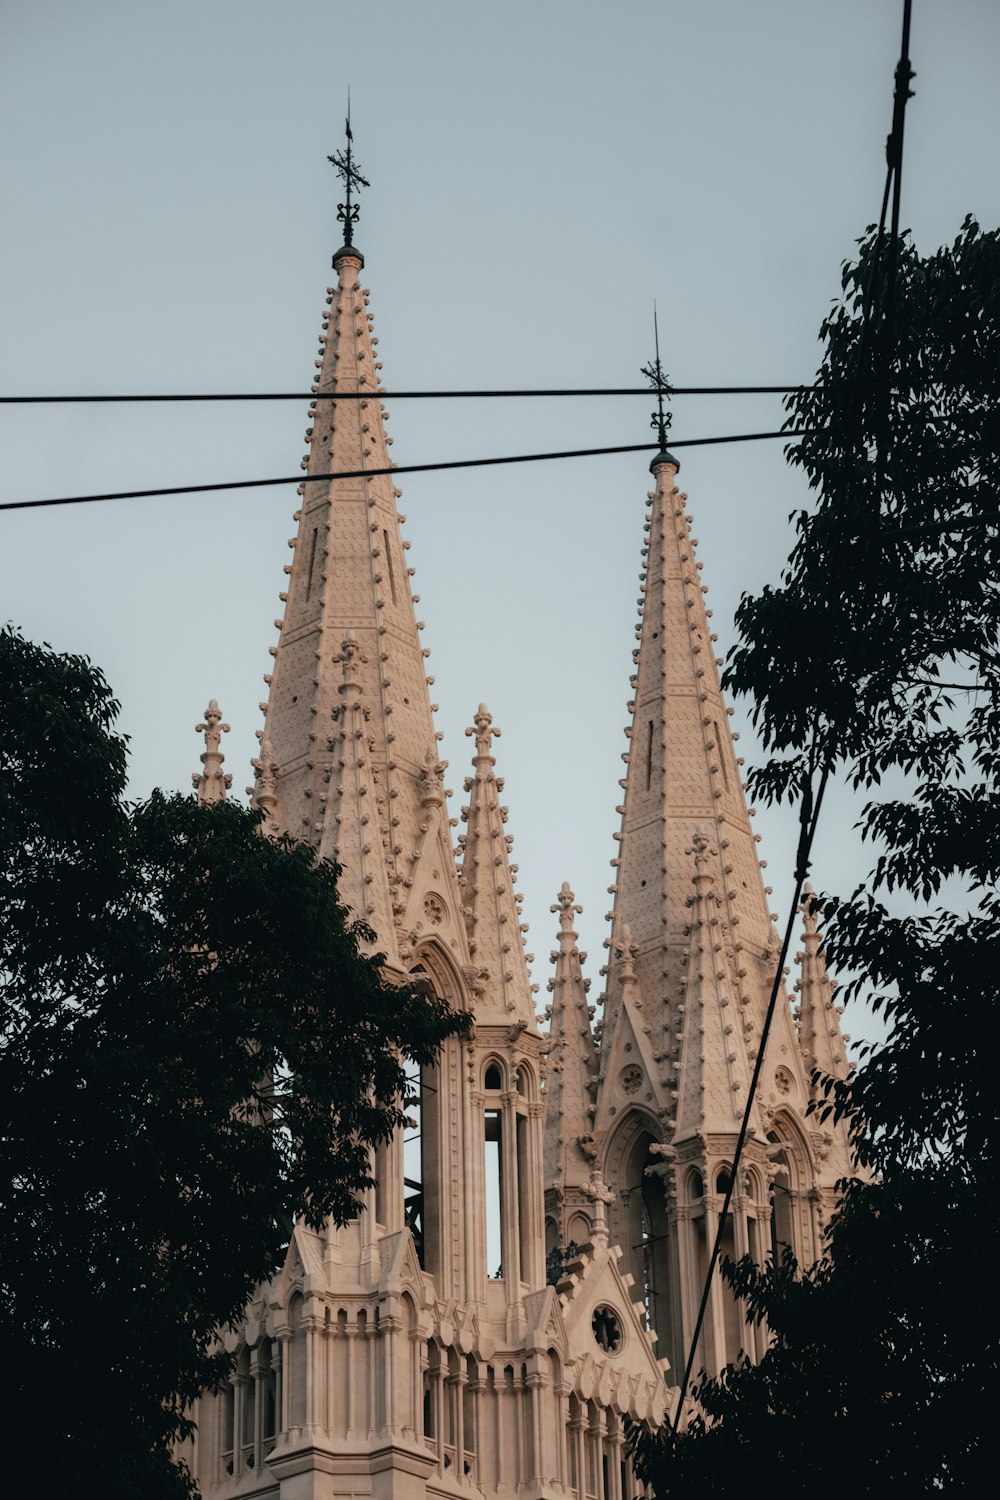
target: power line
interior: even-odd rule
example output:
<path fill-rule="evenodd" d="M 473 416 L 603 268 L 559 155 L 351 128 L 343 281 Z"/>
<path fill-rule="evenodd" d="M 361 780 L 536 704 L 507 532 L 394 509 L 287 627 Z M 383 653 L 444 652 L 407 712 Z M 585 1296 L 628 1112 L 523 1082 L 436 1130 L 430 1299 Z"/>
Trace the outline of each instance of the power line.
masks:
<path fill-rule="evenodd" d="M 658 450 L 658 443 L 642 443 L 576 450 L 371 468 L 322 474 L 283 476 L 264 479 L 218 482 L 22 501 L 0 502 L 0 510 L 11 510 L 92 503 L 125 499 L 164 497 L 174 495 L 353 479 L 403 474 L 567 459 Z M 792 429 L 781 431 L 740 434 L 671 442 L 675 448 L 713 445 L 781 438 L 789 439 L 808 434 L 813 429 Z"/>
<path fill-rule="evenodd" d="M 833 752 L 829 747 L 823 752 L 821 770 L 816 758 L 816 727 L 808 775 L 803 787 L 800 814 L 800 834 L 795 867 L 795 889 L 755 1059 L 752 1078 L 733 1155 L 729 1179 L 704 1280 L 701 1299 L 671 1425 L 674 1435 L 678 1434 L 685 1399 L 705 1319 L 713 1279 L 720 1258 L 726 1221 L 739 1177 L 739 1168 L 788 952 L 799 909 L 821 805 L 833 763 Z M 892 128 L 886 144 L 887 167 L 876 246 L 876 257 L 865 293 L 857 377 L 854 382 L 851 421 L 860 421 L 865 386 L 874 383 L 876 396 L 888 401 L 888 380 L 865 381 L 862 376 L 881 250 L 890 196 L 893 189 L 890 260 L 887 278 L 886 338 L 883 342 L 883 355 L 893 335 L 894 300 L 901 180 L 903 128 L 910 81 L 914 77 L 909 61 L 909 41 L 912 0 L 904 0 L 901 53 L 895 72 Z M 820 770 L 817 794 L 813 802 L 813 776 Z M 883 462 L 884 444 L 878 443 L 877 465 Z"/>
<path fill-rule="evenodd" d="M 576 398 L 649 396 L 649 387 L 637 388 L 553 388 L 398 391 L 392 392 L 379 389 L 364 391 L 256 392 L 132 394 L 93 394 L 0 396 L 0 405 L 150 403 L 308 401 L 431 399 L 501 399 Z M 669 387 L 669 396 L 690 396 L 764 394 L 785 395 L 812 390 L 811 384 L 790 385 Z"/>

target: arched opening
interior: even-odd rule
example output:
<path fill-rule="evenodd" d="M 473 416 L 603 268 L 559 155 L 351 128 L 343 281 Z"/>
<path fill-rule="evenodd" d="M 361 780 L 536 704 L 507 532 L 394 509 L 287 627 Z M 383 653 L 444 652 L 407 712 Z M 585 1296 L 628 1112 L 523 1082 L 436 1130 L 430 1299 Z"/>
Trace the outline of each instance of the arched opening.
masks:
<path fill-rule="evenodd" d="M 485 1210 L 486 1272 L 489 1279 L 501 1279 L 503 1275 L 506 1249 L 503 1220 L 504 1174 L 504 1109 L 503 1096 L 505 1077 L 502 1063 L 497 1058 L 486 1061 L 483 1075 L 484 1097 L 483 1121 Z"/>
<path fill-rule="evenodd" d="M 420 1266 L 431 1272 L 439 1272 L 442 1229 L 440 1166 L 440 1142 L 442 1137 L 440 1063 L 422 1067 L 412 1062 L 406 1068 L 402 1149 L 403 1220 L 412 1235 Z M 439 976 L 421 960 L 411 970 L 411 979 L 432 994 L 444 994 Z"/>
<path fill-rule="evenodd" d="M 670 1270 L 670 1246 L 663 1159 L 655 1149 L 658 1139 L 642 1115 L 630 1114 L 619 1128 L 608 1152 L 606 1177 L 619 1197 L 611 1211 L 611 1237 L 623 1248 L 623 1269 L 632 1275 L 635 1291 L 642 1303 L 647 1327 L 655 1336 L 660 1357 L 670 1349 L 672 1328 Z"/>
<path fill-rule="evenodd" d="M 719 1280 L 721 1298 L 723 1348 L 726 1364 L 737 1360 L 743 1342 L 743 1321 L 740 1304 L 728 1283 L 720 1275 Z M 733 1206 L 731 1201 L 730 1206 L 721 1223 L 720 1250 L 720 1260 L 727 1259 L 735 1261 L 740 1254 L 736 1241 Z M 726 1165 L 717 1169 L 714 1175 L 714 1186 L 720 1215 L 733 1180 L 730 1166 Z"/>
<path fill-rule="evenodd" d="M 801 1207 L 812 1180 L 807 1149 L 791 1121 L 783 1116 L 776 1118 L 768 1137 L 772 1173 L 771 1194 L 770 1250 L 776 1261 L 781 1261 L 789 1251 L 800 1265 L 812 1263 L 815 1252 L 808 1230 L 808 1222 L 804 1222 Z"/>
<path fill-rule="evenodd" d="M 307 1369 L 305 1332 L 303 1326 L 303 1296 L 296 1292 L 289 1300 L 288 1319 L 291 1335 L 287 1348 L 289 1391 L 288 1402 L 289 1420 L 290 1426 L 303 1426 L 306 1421 L 306 1377 Z"/>
<path fill-rule="evenodd" d="M 220 1416 L 220 1465 L 224 1476 L 231 1476 L 234 1471 L 235 1400 L 235 1388 L 231 1377 L 222 1390 L 220 1398 L 221 1411 Z"/>

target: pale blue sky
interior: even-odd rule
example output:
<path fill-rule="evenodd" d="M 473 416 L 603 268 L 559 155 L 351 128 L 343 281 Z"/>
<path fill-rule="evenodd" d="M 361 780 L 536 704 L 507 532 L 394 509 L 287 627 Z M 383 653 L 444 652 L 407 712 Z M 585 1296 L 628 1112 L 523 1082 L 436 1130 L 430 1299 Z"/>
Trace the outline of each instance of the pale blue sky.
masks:
<path fill-rule="evenodd" d="M 325 156 L 339 145 L 349 83 L 358 157 L 371 182 L 358 231 L 388 388 L 634 384 L 651 351 L 651 302 L 659 302 L 664 364 L 677 384 L 807 380 L 818 362 L 816 335 L 854 241 L 879 212 L 901 0 L 665 0 L 346 4 L 338 0 L 7 0 L 0 15 L 0 182 L 6 218 L 0 282 L 0 387 L 5 392 L 308 389 L 336 228 L 337 185 Z M 635 612 L 647 466 L 641 455 L 401 480 L 450 777 L 459 791 L 469 756 L 463 730 L 482 698 L 504 731 L 497 750 L 542 992 L 555 923 L 547 910 L 564 878 L 586 906 L 581 929 L 597 994 Z M 0 614 L 59 648 L 89 653 L 117 689 L 133 747 L 133 790 L 188 786 L 200 747 L 192 728 L 213 695 L 234 727 L 225 746 L 236 789 L 246 786 L 295 497 L 290 489 L 0 515 Z M 2 410 L 2 499 L 297 473 L 306 410 L 295 404 L 262 407 Z M 903 218 L 925 251 L 954 236 L 966 211 L 998 224 L 1000 7 L 991 0 L 916 0 L 912 41 L 916 93 L 907 117 Z M 691 451 L 682 464 L 721 647 L 729 647 L 737 598 L 777 575 L 789 545 L 787 514 L 806 497 L 777 444 Z M 585 403 L 389 404 L 398 463 L 648 439 L 648 400 Z M 675 437 L 770 429 L 781 419 L 776 400 L 678 400 Z M 816 884 L 847 885 L 861 868 L 846 799 L 834 799 L 817 853 Z M 787 896 L 794 838 L 787 820 L 762 812 L 757 821 L 777 898 Z"/>

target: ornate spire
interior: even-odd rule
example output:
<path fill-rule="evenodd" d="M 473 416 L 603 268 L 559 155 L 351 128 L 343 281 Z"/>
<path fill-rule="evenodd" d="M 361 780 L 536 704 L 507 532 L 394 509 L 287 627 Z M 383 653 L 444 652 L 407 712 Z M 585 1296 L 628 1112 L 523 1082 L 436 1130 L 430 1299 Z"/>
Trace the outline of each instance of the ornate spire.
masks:
<path fill-rule="evenodd" d="M 369 187 L 370 183 L 361 173 L 353 157 L 353 139 L 350 121 L 350 94 L 348 91 L 348 107 L 345 125 L 346 147 L 343 152 L 336 152 L 327 158 L 337 171 L 344 183 L 345 202 L 338 204 L 337 218 L 344 224 L 344 245 L 333 257 L 332 264 L 336 270 L 340 258 L 345 255 L 351 255 L 357 258 L 363 267 L 364 263 L 363 256 L 353 247 L 353 229 L 359 218 L 360 208 L 358 203 L 352 201 L 352 192 L 361 187 Z"/>
<path fill-rule="evenodd" d="M 552 1000 L 549 1010 L 549 1066 L 546 1093 L 545 1150 L 545 1179 L 547 1186 L 582 1189 L 590 1176 L 593 1151 L 591 1138 L 597 1077 L 597 1060 L 587 996 L 588 981 L 582 976 L 582 963 L 587 955 L 580 952 L 572 918 L 581 911 L 568 884 L 564 882 L 551 912 L 559 914 L 558 950 L 552 954 L 557 969 L 549 984 Z"/>
<path fill-rule="evenodd" d="M 799 992 L 800 1006 L 799 1036 L 810 1099 L 822 1098 L 822 1090 L 813 1079 L 813 1074 L 827 1075 L 843 1081 L 850 1074 L 850 1066 L 846 1057 L 846 1039 L 841 1032 L 839 1011 L 834 1002 L 834 990 L 828 974 L 818 923 L 819 908 L 812 887 L 807 883 L 804 887 L 801 908 L 805 929 L 802 935 L 805 951 L 796 956 L 801 965 L 800 978 L 796 986 Z"/>
<path fill-rule="evenodd" d="M 320 854 L 340 864 L 339 898 L 355 915 L 364 919 L 377 933 L 375 946 L 386 952 L 390 963 L 398 963 L 388 881 L 377 808 L 377 782 L 370 762 L 369 715 L 363 696 L 362 673 L 369 661 L 354 633 L 348 630 L 341 644 L 339 693 L 342 700 L 336 718 L 338 729 Z"/>
<path fill-rule="evenodd" d="M 676 1085 L 677 1101 L 674 1141 L 679 1143 L 706 1131 L 735 1135 L 740 1129 L 753 1069 L 746 1046 L 749 1024 L 742 1015 L 745 1003 L 739 967 L 724 917 L 724 898 L 716 892 L 711 867 L 718 857 L 699 828 L 686 852 L 694 862 L 694 894 L 690 901 L 690 937 L 687 981 L 682 1005 L 677 1007 L 677 1032 L 680 1038 Z M 762 1137 L 761 1120 L 755 1116 L 751 1119 Z"/>
<path fill-rule="evenodd" d="M 678 1027 L 676 1006 L 683 1001 L 688 944 L 686 919 L 694 832 L 701 829 L 719 855 L 713 898 L 722 939 L 741 973 L 742 992 L 749 998 L 756 1026 L 765 1005 L 772 972 L 771 925 L 719 674 L 710 624 L 684 497 L 676 488 L 677 462 L 664 447 L 654 460 L 655 489 L 649 494 L 637 633 L 626 765 L 614 870 L 611 948 L 602 1042 L 602 1084 L 598 1102 L 598 1131 L 611 1127 L 620 1036 L 628 1029 L 646 1034 L 656 1107 L 672 1112 L 671 1057 Z M 659 394 L 667 387 L 661 368 L 650 369 Z M 622 1017 L 641 995 L 642 1017 Z"/>
<path fill-rule="evenodd" d="M 230 725 L 222 722 L 222 715 L 217 702 L 213 697 L 204 713 L 204 720 L 195 726 L 196 732 L 205 736 L 205 750 L 200 757 L 203 769 L 200 773 L 192 773 L 192 783 L 197 792 L 197 800 L 203 806 L 227 800 L 227 792 L 232 782 L 232 775 L 221 770 L 225 758 L 221 750 L 221 733 L 230 732 Z"/>
<path fill-rule="evenodd" d="M 398 954 L 417 925 L 413 913 L 416 850 L 425 842 L 424 771 L 426 750 L 436 742 L 425 663 L 430 653 L 421 643 L 406 542 L 402 539 L 397 490 L 387 474 L 331 481 L 312 476 L 390 467 L 389 448 L 368 296 L 357 281 L 362 259 L 351 246 L 337 254 L 338 285 L 329 289 L 323 322 L 303 484 L 279 629 L 261 740 L 269 745 L 271 815 L 275 828 L 338 855 L 344 870 L 341 887 L 376 929 L 380 950 Z M 446 815 L 441 833 L 445 849 L 428 874 L 446 911 L 439 930 L 460 964 L 468 958 Z M 364 800 L 365 836 L 356 849 L 345 842 L 343 798 L 356 795 Z M 342 170 L 356 186 L 361 179 L 348 152 Z M 358 397 L 338 402 L 334 391 Z"/>
<path fill-rule="evenodd" d="M 483 1020 L 486 1009 L 497 1009 L 502 1016 L 535 1027 L 533 992 L 523 950 L 526 927 L 521 921 L 520 900 L 513 885 L 518 866 L 508 860 L 513 838 L 504 831 L 508 810 L 498 802 L 504 781 L 495 775 L 492 742 L 500 733 L 485 705 L 481 703 L 473 724 L 465 733 L 475 737 L 474 774 L 465 780 L 465 791 L 470 794 L 469 804 L 461 810 L 467 833 L 459 841 L 463 848 L 460 880 L 471 958 L 485 981 L 481 1007 L 477 1007 L 477 1019 Z"/>
<path fill-rule="evenodd" d="M 259 756 L 253 759 L 251 763 L 255 772 L 255 781 L 253 787 L 247 787 L 246 791 L 251 800 L 251 805 L 263 812 L 266 826 L 271 829 L 274 823 L 274 811 L 277 801 L 275 789 L 276 783 L 276 766 L 270 741 L 264 737 L 261 741 Z"/>

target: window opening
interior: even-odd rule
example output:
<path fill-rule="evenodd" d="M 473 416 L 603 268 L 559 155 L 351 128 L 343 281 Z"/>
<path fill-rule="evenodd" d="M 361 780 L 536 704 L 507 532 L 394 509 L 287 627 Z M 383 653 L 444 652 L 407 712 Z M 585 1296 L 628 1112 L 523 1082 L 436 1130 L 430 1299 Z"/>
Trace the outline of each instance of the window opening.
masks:
<path fill-rule="evenodd" d="M 318 538 L 318 527 L 314 527 L 312 531 L 310 546 L 310 553 L 307 574 L 306 598 L 307 600 L 311 597 Z"/>
<path fill-rule="evenodd" d="M 515 1127 L 517 1178 L 519 1205 L 517 1217 L 518 1225 L 520 1277 L 526 1279 L 526 1269 L 530 1263 L 529 1227 L 530 1217 L 524 1197 L 530 1180 L 528 1168 L 528 1118 L 518 1113 Z M 519 1088 L 522 1082 L 522 1076 L 519 1072 L 518 1079 Z"/>
<path fill-rule="evenodd" d="M 655 1328 L 654 1313 L 655 1291 L 655 1265 L 653 1235 L 649 1208 L 644 1192 L 641 1199 L 641 1241 L 643 1282 L 642 1299 L 645 1315 L 646 1328 L 651 1330 Z"/>
<path fill-rule="evenodd" d="M 654 722 L 650 720 L 647 727 L 646 772 L 646 788 L 647 792 L 651 788 L 653 764 L 653 752 Z"/>
<path fill-rule="evenodd" d="M 723 741 L 719 731 L 718 724 L 713 720 L 713 727 L 715 738 L 716 749 L 725 787 L 729 790 L 729 781 L 727 763 L 727 757 L 725 753 Z"/>
<path fill-rule="evenodd" d="M 501 1279 L 503 1275 L 503 1235 L 501 1206 L 503 1195 L 502 1138 L 502 1116 L 500 1110 L 490 1109 L 485 1111 L 484 1127 L 486 1204 L 485 1221 L 486 1237 L 487 1274 L 490 1279 Z"/>
<path fill-rule="evenodd" d="M 392 557 L 389 545 L 389 540 L 387 531 L 383 530 L 383 537 L 386 563 L 391 594 L 393 603 L 397 602 L 396 590 Z"/>
<path fill-rule="evenodd" d="M 424 1086 L 419 1067 L 412 1064 L 406 1074 L 404 1101 L 403 1150 L 404 1222 L 412 1233 L 419 1262 L 422 1268 L 425 1264 L 424 1203 L 424 1165 L 422 1139 L 422 1122 Z"/>

